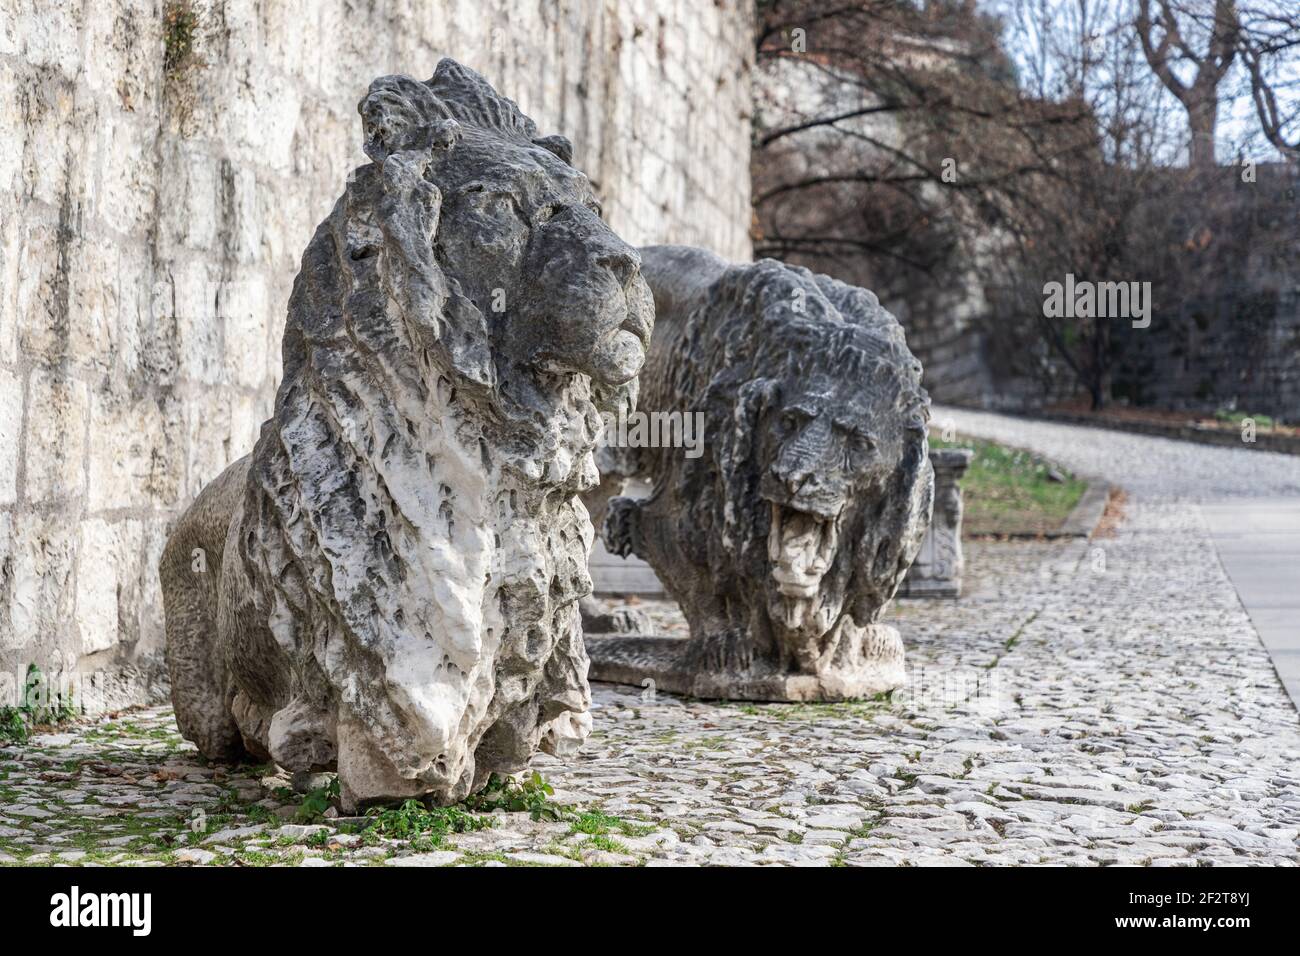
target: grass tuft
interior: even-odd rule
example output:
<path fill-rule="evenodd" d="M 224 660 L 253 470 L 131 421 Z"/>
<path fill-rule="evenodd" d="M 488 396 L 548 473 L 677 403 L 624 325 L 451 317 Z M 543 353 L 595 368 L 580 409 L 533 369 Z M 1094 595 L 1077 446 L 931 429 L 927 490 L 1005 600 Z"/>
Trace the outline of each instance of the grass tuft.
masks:
<path fill-rule="evenodd" d="M 930 448 L 972 448 L 975 454 L 970 466 L 960 482 L 964 502 L 963 537 L 1008 535 L 1029 536 L 1053 532 L 1059 529 L 1082 496 L 1087 484 L 1064 469 L 1032 453 L 985 440 L 959 437 L 948 443 L 932 434 Z"/>

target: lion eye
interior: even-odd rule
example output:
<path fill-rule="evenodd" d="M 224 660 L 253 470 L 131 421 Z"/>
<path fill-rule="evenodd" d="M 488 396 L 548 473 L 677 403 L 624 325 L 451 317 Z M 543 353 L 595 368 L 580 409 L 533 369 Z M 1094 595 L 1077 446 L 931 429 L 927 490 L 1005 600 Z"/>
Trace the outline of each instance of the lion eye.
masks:
<path fill-rule="evenodd" d="M 475 182 L 466 185 L 457 194 L 457 198 L 470 198 L 481 207 L 487 206 L 493 200 L 499 205 L 507 206 L 518 218 L 522 218 L 521 207 L 518 196 L 510 190 L 499 188 L 495 188 L 487 184 Z"/>
<path fill-rule="evenodd" d="M 546 223 L 560 213 L 564 207 L 560 204 L 552 203 L 544 206 L 539 209 L 535 216 L 535 221 L 540 224 Z"/>
<path fill-rule="evenodd" d="M 864 463 L 874 455 L 875 445 L 873 439 L 859 433 L 854 433 L 850 438 L 848 446 L 849 459 Z"/>
<path fill-rule="evenodd" d="M 815 413 L 809 411 L 808 409 L 795 406 L 784 410 L 781 417 L 782 423 L 786 428 L 793 429 L 798 427 L 808 422 L 817 417 Z"/>

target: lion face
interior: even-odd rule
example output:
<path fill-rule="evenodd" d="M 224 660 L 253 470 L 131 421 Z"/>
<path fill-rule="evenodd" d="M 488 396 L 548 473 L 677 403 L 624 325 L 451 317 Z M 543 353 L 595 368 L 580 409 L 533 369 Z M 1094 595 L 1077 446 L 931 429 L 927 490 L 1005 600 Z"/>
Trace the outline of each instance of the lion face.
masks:
<path fill-rule="evenodd" d="M 762 586 L 772 627 L 813 637 L 827 633 L 861 593 L 871 593 L 873 607 L 887 600 L 920 541 L 912 542 L 929 518 L 926 496 L 930 479 L 923 432 L 897 427 L 894 387 L 867 387 L 857 377 L 831 374 L 791 374 L 769 384 L 755 424 L 752 459 L 759 467 L 758 497 L 764 506 L 754 516 L 753 535 L 766 541 L 767 574 Z M 898 516 L 883 513 L 883 502 L 908 502 Z"/>
<path fill-rule="evenodd" d="M 492 330 L 502 352 L 523 363 L 585 373 L 602 385 L 620 385 L 635 377 L 644 362 L 653 320 L 653 299 L 639 271 L 640 257 L 601 220 L 599 205 L 588 179 L 545 146 L 506 140 L 468 127 L 450 153 L 432 172 L 443 198 L 436 246 L 445 275 L 497 326 Z"/>
<path fill-rule="evenodd" d="M 781 596 L 803 599 L 813 598 L 836 553 L 841 523 L 858 493 L 878 484 L 898 463 L 901 451 L 894 442 L 884 443 L 873 428 L 873 412 L 858 388 L 846 381 L 824 378 L 805 385 L 792 384 L 776 407 L 766 414 L 762 427 L 768 438 L 762 460 L 771 462 L 761 477 L 759 494 L 770 506 L 769 557 L 773 563 L 772 575 Z"/>

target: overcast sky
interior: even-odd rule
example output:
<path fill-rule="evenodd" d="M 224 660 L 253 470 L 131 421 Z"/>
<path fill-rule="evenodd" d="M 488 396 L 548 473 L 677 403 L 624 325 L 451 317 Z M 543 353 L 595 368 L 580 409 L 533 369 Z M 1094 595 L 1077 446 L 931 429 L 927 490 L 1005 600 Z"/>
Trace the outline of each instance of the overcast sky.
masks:
<path fill-rule="evenodd" d="M 1217 131 L 1219 162 L 1230 162 L 1241 152 L 1248 158 L 1260 162 L 1281 160 L 1280 155 L 1262 135 L 1251 98 L 1247 71 L 1236 61 L 1220 85 L 1220 111 Z M 1024 21 L 1016 22 L 1015 11 L 1040 6 L 1051 11 L 1054 28 L 1064 37 L 1074 36 L 1081 0 L 980 0 L 981 7 L 1002 17 L 1008 26 L 1004 39 L 1008 52 L 1026 77 L 1033 72 L 1031 61 L 1035 54 L 1032 29 L 1026 34 Z M 1293 109 L 1300 100 L 1300 54 L 1280 63 L 1278 90 L 1279 101 L 1284 110 Z M 1131 24 L 1136 6 L 1135 0 L 1086 0 L 1098 22 Z M 1156 82 L 1152 91 L 1167 105 L 1171 132 L 1178 141 L 1184 141 L 1187 134 L 1186 113 L 1170 92 Z M 1300 0 L 1249 0 L 1257 9 L 1260 4 L 1280 4 L 1283 11 L 1293 13 L 1300 4 Z M 1123 27 L 1136 40 L 1135 26 Z M 1173 161 L 1186 162 L 1185 145 L 1182 154 Z M 1211 10 L 1213 0 L 1198 0 Z M 1292 129 L 1288 133 L 1294 137 L 1300 130 Z"/>

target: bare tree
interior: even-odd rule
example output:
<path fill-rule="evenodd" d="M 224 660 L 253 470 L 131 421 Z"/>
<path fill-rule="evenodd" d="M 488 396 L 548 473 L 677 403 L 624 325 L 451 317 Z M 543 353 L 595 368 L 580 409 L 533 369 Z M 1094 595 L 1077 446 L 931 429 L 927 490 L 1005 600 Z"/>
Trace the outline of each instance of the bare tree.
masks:
<path fill-rule="evenodd" d="M 1057 159 L 1057 177 L 1035 179 L 1021 185 L 1035 200 L 1008 205 L 1001 223 L 1002 251 L 986 268 L 990 309 L 982 325 L 996 379 L 1037 378 L 1041 397 L 1064 397 L 1082 386 L 1095 409 L 1110 401 L 1111 369 L 1119 354 L 1110 319 L 1097 316 L 1048 317 L 1043 308 L 1045 283 L 1071 276 L 1082 283 L 1116 279 L 1130 269 L 1133 250 L 1143 248 L 1141 209 L 1154 184 L 1150 171 L 1166 148 L 1159 85 L 1147 67 L 1131 27 L 1131 9 L 1121 0 L 1014 0 L 1004 6 L 1008 27 L 1005 41 L 1016 48 L 1022 84 L 1044 99 L 1059 98 L 1082 104 L 1090 123 L 1073 134 L 1077 148 Z"/>
<path fill-rule="evenodd" d="M 1055 177 L 1063 138 L 1058 133 L 1087 123 L 1086 110 L 1079 102 L 1053 103 L 1025 96 L 1015 82 L 1015 68 L 1000 46 L 1001 21 L 979 12 L 971 0 L 866 0 L 840 3 L 810 0 L 761 2 L 756 55 L 761 76 L 754 143 L 755 252 L 825 269 L 874 288 L 886 300 L 920 312 L 956 280 L 965 240 L 977 238 L 1000 204 L 1025 193 L 1030 176 Z"/>
<path fill-rule="evenodd" d="M 1149 370 L 1189 356 L 1180 373 L 1201 375 L 1195 354 L 1203 330 L 1222 320 L 1232 324 L 1231 340 L 1244 342 L 1247 324 L 1272 329 L 1273 307 L 1258 296 L 1270 273 L 1257 263 L 1283 244 L 1263 213 L 1279 180 L 1272 170 L 1259 190 L 1245 189 L 1237 170 L 1214 163 L 1214 135 L 1220 107 L 1255 77 L 1255 97 L 1269 142 L 1293 155 L 1300 136 L 1288 53 L 1299 52 L 1293 0 L 991 0 L 977 7 L 963 0 L 859 0 L 852 2 L 778 0 L 760 5 L 758 109 L 754 143 L 755 249 L 870 286 L 899 314 L 923 363 L 978 349 L 1000 398 L 1059 400 L 1084 392 L 1095 409 L 1117 398 L 1139 403 L 1169 392 L 1167 376 L 1156 380 Z M 1044 287 L 1069 275 L 1078 283 L 1150 282 L 1155 328 L 1138 331 L 1113 315 L 1047 316 Z M 1211 381 L 1207 394 L 1237 386 Z"/>
<path fill-rule="evenodd" d="M 1292 0 L 1263 0 L 1242 7 L 1239 16 L 1241 23 L 1239 47 L 1248 78 L 1250 94 L 1263 135 L 1287 159 L 1300 160 L 1300 27 L 1300 12 Z"/>
<path fill-rule="evenodd" d="M 1189 165 L 1195 169 L 1215 166 L 1215 139 L 1219 107 L 1219 86 L 1235 59 L 1238 48 L 1239 26 L 1236 0 L 1138 0 L 1136 26 L 1146 59 L 1163 84 L 1183 105 L 1188 115 L 1189 133 Z M 1179 72 L 1191 72 L 1189 81 L 1180 77 Z"/>

